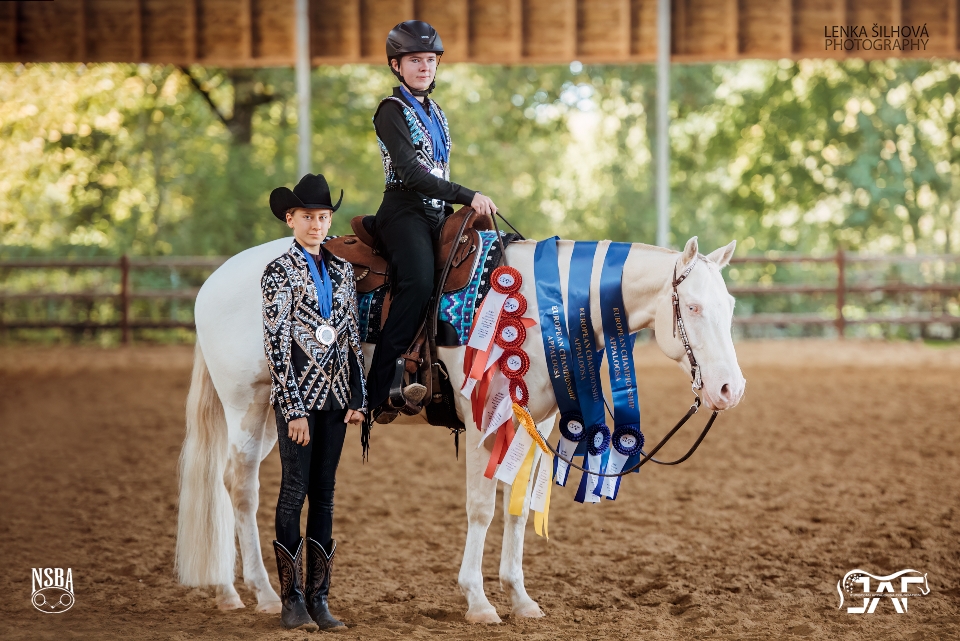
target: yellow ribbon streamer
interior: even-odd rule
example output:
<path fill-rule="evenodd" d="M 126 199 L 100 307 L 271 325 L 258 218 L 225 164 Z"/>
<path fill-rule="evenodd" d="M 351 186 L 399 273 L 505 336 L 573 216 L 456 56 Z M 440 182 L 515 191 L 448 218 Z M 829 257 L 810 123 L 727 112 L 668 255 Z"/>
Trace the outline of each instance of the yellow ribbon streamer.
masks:
<path fill-rule="evenodd" d="M 549 449 L 543 437 L 537 429 L 535 423 L 526 408 L 514 403 L 512 408 L 517 419 L 544 454 L 541 458 L 540 465 L 549 465 L 552 473 L 553 454 Z M 522 512 L 523 503 L 526 492 L 526 483 L 518 483 L 518 479 L 526 479 L 530 477 L 534 451 L 532 446 L 515 479 L 512 490 L 509 510 L 510 514 L 519 516 Z M 535 512 L 534 517 L 535 530 L 538 535 L 548 538 L 548 517 L 550 497 L 553 482 L 547 484 L 547 492 L 543 512 Z"/>
<path fill-rule="evenodd" d="M 509 514 L 516 516 L 522 515 L 526 494 L 526 490 L 531 474 L 535 449 L 530 447 L 512 485 L 509 507 Z"/>
<path fill-rule="evenodd" d="M 536 534 L 544 538 L 549 538 L 548 533 L 548 515 L 550 503 L 551 491 L 553 484 L 552 472 L 553 468 L 553 458 L 552 454 L 545 454 L 541 457 L 540 466 L 547 465 L 550 472 L 551 477 L 547 485 L 546 495 L 543 512 L 535 512 L 535 517 L 534 522 Z"/>
<path fill-rule="evenodd" d="M 551 453 L 543 437 L 537 429 L 535 424 L 527 409 L 513 402 L 513 410 L 517 419 L 539 447 L 546 455 Z"/>

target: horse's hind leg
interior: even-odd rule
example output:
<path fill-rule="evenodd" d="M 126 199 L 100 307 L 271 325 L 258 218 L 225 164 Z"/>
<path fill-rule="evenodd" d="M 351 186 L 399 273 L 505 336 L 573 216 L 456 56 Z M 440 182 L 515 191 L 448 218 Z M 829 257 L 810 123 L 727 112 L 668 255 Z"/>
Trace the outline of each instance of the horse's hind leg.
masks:
<path fill-rule="evenodd" d="M 466 429 L 466 453 L 467 483 L 466 482 L 468 528 L 464 553 L 458 580 L 459 586 L 468 603 L 468 610 L 464 618 L 470 623 L 497 623 L 501 621 L 495 609 L 488 600 L 483 590 L 482 560 L 485 537 L 493 517 L 496 501 L 496 481 L 486 478 L 483 474 L 490 452 L 484 447 L 478 447 L 480 433 L 469 420 Z"/>
<path fill-rule="evenodd" d="M 225 475 L 225 481 L 234 507 L 237 536 L 239 540 L 242 559 L 244 582 L 255 594 L 258 602 L 257 612 L 280 613 L 281 602 L 271 583 L 262 558 L 256 515 L 259 501 L 259 468 L 261 460 L 270 452 L 276 440 L 275 418 L 269 404 L 251 403 L 250 407 L 242 412 L 225 406 L 228 425 L 236 421 L 229 432 L 238 436 L 237 442 L 231 442 L 229 459 Z"/>
<path fill-rule="evenodd" d="M 534 480 L 533 475 L 527 484 L 525 499 L 521 515 L 515 516 L 509 513 L 510 490 L 505 488 L 504 494 L 504 527 L 503 542 L 499 574 L 501 586 L 511 600 L 512 607 L 511 616 L 533 618 L 545 616 L 536 602 L 529 597 L 525 589 L 522 565 L 524 534 L 529 512 L 530 498 Z M 548 439 L 556 418 L 552 416 L 548 420 L 538 424 L 539 431 Z M 538 461 L 542 460 L 542 452 L 536 451 L 532 470 L 536 470 Z"/>

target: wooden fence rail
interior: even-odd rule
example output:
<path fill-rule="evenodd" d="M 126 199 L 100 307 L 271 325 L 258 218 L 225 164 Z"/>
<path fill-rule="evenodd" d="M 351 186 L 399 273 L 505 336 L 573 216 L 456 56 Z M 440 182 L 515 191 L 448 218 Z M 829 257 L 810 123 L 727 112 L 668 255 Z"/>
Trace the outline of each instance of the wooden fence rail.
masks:
<path fill-rule="evenodd" d="M 918 285 L 899 283 L 875 283 L 847 285 L 847 272 L 849 263 L 903 263 L 960 262 L 960 254 L 897 256 L 870 256 L 850 254 L 839 248 L 834 256 L 781 255 L 773 256 L 753 256 L 734 258 L 730 264 L 801 264 L 805 263 L 820 264 L 834 263 L 836 267 L 836 279 L 834 285 L 765 285 L 729 286 L 728 290 L 732 295 L 744 294 L 757 295 L 780 294 L 834 294 L 836 299 L 836 313 L 832 318 L 817 314 L 772 314 L 762 313 L 749 316 L 735 317 L 735 322 L 744 325 L 834 325 L 839 337 L 844 336 L 846 326 L 853 324 L 889 323 L 893 324 L 960 323 L 960 317 L 947 314 L 926 314 L 918 313 L 896 316 L 865 315 L 857 318 L 849 318 L 844 315 L 847 293 L 945 293 L 960 292 L 960 283 L 933 283 Z"/>
<path fill-rule="evenodd" d="M 105 268 L 116 268 L 120 270 L 120 292 L 106 292 L 108 291 L 0 293 L 0 301 L 29 300 L 113 299 L 119 302 L 120 318 L 117 322 L 59 321 L 55 320 L 29 321 L 5 321 L 0 317 L 0 329 L 41 329 L 54 328 L 77 329 L 120 329 L 123 344 L 130 344 L 132 329 L 141 328 L 156 329 L 179 328 L 194 328 L 194 321 L 163 320 L 151 319 L 140 320 L 132 318 L 130 306 L 133 300 L 144 299 L 195 299 L 199 288 L 172 290 L 144 290 L 134 292 L 130 282 L 131 271 L 137 269 L 162 267 L 177 268 L 205 268 L 214 269 L 226 261 L 227 257 L 131 257 L 124 255 L 119 259 L 87 258 L 65 259 L 25 259 L 0 261 L 0 269 L 68 268 L 72 269 Z"/>
<path fill-rule="evenodd" d="M 842 338 L 848 325 L 880 323 L 903 324 L 947 323 L 960 325 L 960 317 L 943 313 L 913 313 L 897 316 L 866 315 L 849 319 L 844 313 L 847 293 L 960 293 L 960 282 L 923 284 L 885 283 L 847 284 L 848 265 L 852 263 L 960 263 L 960 254 L 908 256 L 858 256 L 840 250 L 831 256 L 783 255 L 738 257 L 731 264 L 835 264 L 837 280 L 830 284 L 812 284 L 731 285 L 728 289 L 732 295 L 758 295 L 795 294 L 804 295 L 833 294 L 836 301 L 836 313 L 832 316 L 814 313 L 764 313 L 735 317 L 735 323 L 742 325 L 833 325 Z M 123 343 L 130 343 L 132 329 L 194 328 L 193 321 L 142 319 L 132 319 L 131 302 L 135 300 L 193 300 L 200 289 L 142 290 L 134 291 L 130 281 L 131 272 L 138 269 L 164 267 L 173 268 L 217 268 L 228 257 L 129 257 L 125 255 L 118 259 L 17 259 L 0 261 L 0 270 L 53 268 L 92 269 L 114 268 L 120 270 L 120 291 L 38 292 L 0 292 L 0 302 L 28 300 L 96 300 L 113 299 L 119 303 L 120 319 L 114 322 L 64 321 L 55 320 L 5 321 L 0 317 L 0 329 L 120 329 Z"/>

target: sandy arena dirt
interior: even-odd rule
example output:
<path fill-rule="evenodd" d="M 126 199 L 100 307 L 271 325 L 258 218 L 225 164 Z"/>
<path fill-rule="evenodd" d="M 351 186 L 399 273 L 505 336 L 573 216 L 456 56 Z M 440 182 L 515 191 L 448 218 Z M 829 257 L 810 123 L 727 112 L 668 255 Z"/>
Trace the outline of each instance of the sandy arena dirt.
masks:
<path fill-rule="evenodd" d="M 375 428 L 370 462 L 361 464 L 358 428 L 351 428 L 339 473 L 334 534 L 339 542 L 332 589 L 331 610 L 350 625 L 340 638 L 563 639 L 959 639 L 960 628 L 960 351 L 912 344 L 807 341 L 741 343 L 737 346 L 748 389 L 741 406 L 723 415 L 694 458 L 677 467 L 649 467 L 625 480 L 618 501 L 586 506 L 572 502 L 576 484 L 553 490 L 549 541 L 538 538 L 528 524 L 525 560 L 526 587 L 547 614 L 541 620 L 512 620 L 497 581 L 502 524 L 499 512 L 487 540 L 483 567 L 487 594 L 505 620 L 500 626 L 474 626 L 464 622 L 465 602 L 456 584 L 466 527 L 463 459 L 457 460 L 447 430 L 428 426 Z M 247 609 L 224 613 L 214 609 L 213 590 L 181 587 L 172 572 L 177 500 L 177 471 L 193 348 L 139 347 L 115 350 L 10 347 L 0 350 L 0 551 L 0 639 L 305 639 L 309 634 L 281 630 L 278 615 L 256 614 L 251 591 L 236 581 Z M 854 615 L 838 608 L 837 581 L 855 567 L 882 575 L 910 567 L 928 573 L 931 595 L 910 599 L 908 614 L 897 614 L 886 599 L 873 615 Z M 648 442 L 654 442 L 683 414 L 691 399 L 685 376 L 652 345 L 638 347 L 639 380 Z M 43 615 L 30 607 L 31 567 L 72 567 L 77 604 L 62 615 Z M 276 587 L 276 567 L 270 543 L 281 469 L 276 447 L 262 464 L 259 521 L 264 560 Z M 691 431 L 662 454 L 676 457 L 694 439 Z"/>

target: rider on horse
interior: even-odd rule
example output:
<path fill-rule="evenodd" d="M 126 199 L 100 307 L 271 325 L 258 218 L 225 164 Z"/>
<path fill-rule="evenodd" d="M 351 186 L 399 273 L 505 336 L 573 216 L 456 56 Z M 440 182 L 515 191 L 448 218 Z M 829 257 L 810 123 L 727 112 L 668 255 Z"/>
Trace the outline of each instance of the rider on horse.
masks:
<path fill-rule="evenodd" d="M 385 185 L 382 203 L 376 215 L 376 248 L 391 264 L 390 280 L 392 300 L 386 321 L 381 330 L 368 377 L 368 397 L 378 422 L 388 422 L 397 416 L 398 410 L 388 399 L 390 385 L 397 367 L 396 361 L 410 345 L 423 321 L 434 286 L 434 238 L 445 216 L 452 213 L 452 203 L 471 206 L 481 215 L 494 215 L 496 207 L 491 198 L 449 180 L 450 134 L 444 113 L 434 101 L 427 97 L 435 87 L 435 77 L 443 47 L 439 34 L 428 23 L 414 20 L 398 24 L 387 36 L 386 53 L 391 69 L 401 83 L 390 96 L 381 101 L 373 118 L 383 162 Z M 426 388 L 418 383 L 402 389 L 405 399 L 415 405 L 422 401 Z"/>

